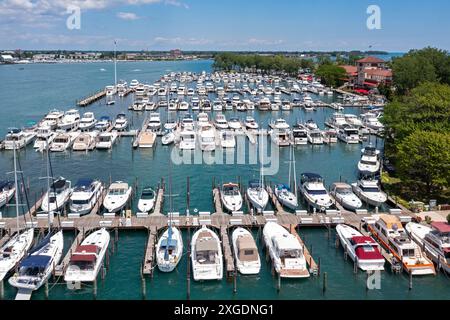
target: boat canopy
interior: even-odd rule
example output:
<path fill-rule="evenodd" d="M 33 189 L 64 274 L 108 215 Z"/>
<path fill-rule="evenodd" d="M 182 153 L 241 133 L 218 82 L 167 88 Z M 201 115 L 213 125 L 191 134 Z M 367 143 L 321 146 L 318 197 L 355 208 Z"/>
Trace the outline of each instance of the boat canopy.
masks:
<path fill-rule="evenodd" d="M 237 244 L 239 252 L 239 260 L 244 261 L 254 261 L 258 259 L 258 255 L 256 246 L 253 239 L 251 237 L 247 236 L 242 236 L 237 238 Z"/>
<path fill-rule="evenodd" d="M 96 260 L 97 259 L 95 254 L 78 254 L 76 253 L 72 255 L 70 259 L 70 262 L 95 262 Z"/>
<path fill-rule="evenodd" d="M 322 176 L 318 175 L 320 174 L 312 173 L 302 173 L 301 175 L 308 180 L 316 181 L 319 180 L 323 180 Z"/>
<path fill-rule="evenodd" d="M 443 222 L 434 222 L 430 225 L 440 233 L 450 233 L 450 224 Z"/>
<path fill-rule="evenodd" d="M 89 188 L 94 181 L 93 179 L 87 178 L 83 178 L 78 180 L 75 186 L 75 189 L 80 190 L 86 189 Z"/>
<path fill-rule="evenodd" d="M 14 182 L 10 181 L 0 181 L 0 190 L 6 189 L 10 189 L 14 186 Z"/>
<path fill-rule="evenodd" d="M 249 188 L 260 188 L 261 186 L 261 184 L 259 180 L 250 180 L 249 183 Z"/>
<path fill-rule="evenodd" d="M 164 238 L 161 242 L 161 247 L 164 248 L 176 248 L 177 246 L 177 240 L 172 238 L 170 239 Z"/>
<path fill-rule="evenodd" d="M 290 187 L 285 184 L 280 184 L 275 187 L 279 190 L 283 190 L 284 189 L 290 191 Z"/>
<path fill-rule="evenodd" d="M 66 185 L 66 180 L 63 178 L 59 178 L 55 181 L 54 181 L 51 187 L 51 189 L 55 189 L 58 190 L 64 188 Z"/>
<path fill-rule="evenodd" d="M 22 131 L 18 128 L 9 128 L 8 131 L 8 133 L 16 134 L 18 133 Z"/>
<path fill-rule="evenodd" d="M 99 247 L 95 245 L 81 245 L 77 247 L 75 253 L 97 253 L 99 249 Z"/>
<path fill-rule="evenodd" d="M 46 255 L 33 255 L 28 257 L 22 262 L 20 266 L 23 268 L 37 268 L 41 269 L 46 268 L 51 259 L 51 257 Z"/>
<path fill-rule="evenodd" d="M 197 241 L 196 246 L 196 250 L 197 252 L 204 251 L 217 251 L 217 242 L 213 239 L 201 239 Z"/>

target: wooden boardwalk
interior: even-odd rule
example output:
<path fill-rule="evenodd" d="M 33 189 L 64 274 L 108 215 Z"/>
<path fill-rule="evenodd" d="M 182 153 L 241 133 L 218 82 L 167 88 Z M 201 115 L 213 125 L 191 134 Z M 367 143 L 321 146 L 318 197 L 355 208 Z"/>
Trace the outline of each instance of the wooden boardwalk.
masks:
<path fill-rule="evenodd" d="M 267 191 L 269 195 L 269 199 L 271 200 L 273 204 L 276 209 L 276 212 L 281 214 L 284 213 L 284 209 L 280 202 L 279 203 L 278 199 L 272 189 L 271 186 L 267 185 L 266 188 Z"/>
<path fill-rule="evenodd" d="M 303 248 L 303 252 L 305 259 L 309 266 L 310 272 L 314 274 L 318 272 L 318 266 L 309 251 L 307 247 L 299 235 L 296 230 L 296 226 L 291 224 L 292 225 L 284 226 L 284 227 L 288 229 L 290 233 L 294 235 L 298 240 Z"/>
<path fill-rule="evenodd" d="M 213 197 L 215 209 L 215 212 L 219 214 L 223 214 L 224 213 L 223 211 L 219 188 L 215 187 L 213 190 Z"/>
<path fill-rule="evenodd" d="M 163 203 L 164 201 L 164 188 L 162 184 L 161 185 L 158 190 L 157 194 L 157 198 L 156 198 L 154 210 L 152 214 L 153 215 L 158 215 L 162 214 Z"/>
<path fill-rule="evenodd" d="M 145 275 L 149 275 L 153 274 L 154 267 L 156 266 L 156 257 L 155 246 L 157 242 L 157 228 L 153 226 L 151 227 L 150 227 L 145 251 L 145 255 L 143 263 L 142 274 Z"/>
<path fill-rule="evenodd" d="M 227 227 L 223 225 L 220 227 L 220 231 L 222 242 L 222 247 L 224 259 L 226 270 L 226 275 L 228 279 L 232 277 L 235 271 L 235 267 L 233 255 L 228 235 L 227 228 Z"/>
<path fill-rule="evenodd" d="M 85 107 L 106 96 L 106 90 L 102 90 L 90 96 L 79 101 L 77 101 L 77 105 L 81 107 Z"/>
<path fill-rule="evenodd" d="M 81 244 L 85 237 L 85 233 L 84 232 L 79 230 L 77 235 L 72 244 L 70 248 L 63 259 L 60 264 L 55 267 L 54 274 L 58 277 L 63 276 L 69 263 L 73 252 L 75 252 L 76 248 Z"/>
<path fill-rule="evenodd" d="M 148 125 L 149 119 L 150 118 L 146 117 L 143 122 L 141 129 L 137 131 L 137 133 L 135 136 L 133 143 L 133 148 L 138 148 L 139 146 L 139 142 L 143 133 L 146 131 Z"/>

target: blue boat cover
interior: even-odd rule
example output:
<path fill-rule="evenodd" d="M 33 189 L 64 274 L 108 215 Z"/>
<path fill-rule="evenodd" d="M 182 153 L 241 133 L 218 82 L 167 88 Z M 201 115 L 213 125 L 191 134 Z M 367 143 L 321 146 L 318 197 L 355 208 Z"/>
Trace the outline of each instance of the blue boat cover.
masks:
<path fill-rule="evenodd" d="M 51 258 L 50 256 L 42 255 L 33 255 L 35 256 L 30 256 L 25 259 L 20 265 L 21 267 L 32 268 L 39 268 L 41 269 L 46 268 Z"/>
<path fill-rule="evenodd" d="M 277 184 L 277 189 L 280 190 L 286 189 L 286 190 L 290 191 L 290 187 L 286 186 L 288 185 L 283 184 L 279 184 L 278 186 Z"/>
<path fill-rule="evenodd" d="M 56 233 L 53 232 L 51 232 L 47 234 L 35 247 L 30 250 L 29 255 L 30 257 L 31 255 L 31 254 L 39 250 L 45 246 L 50 242 L 51 237 Z"/>
<path fill-rule="evenodd" d="M 93 182 L 94 180 L 90 178 L 83 178 L 78 180 L 75 186 L 75 188 L 80 188 L 84 187 L 86 188 L 90 186 Z"/>
<path fill-rule="evenodd" d="M 0 190 L 3 189 L 8 188 L 12 188 L 14 186 L 14 182 L 12 181 L 0 181 Z"/>
<path fill-rule="evenodd" d="M 309 179 L 313 179 L 311 180 L 318 179 L 323 179 L 319 174 L 313 173 L 302 173 L 301 175 Z"/>
<path fill-rule="evenodd" d="M 177 245 L 177 240 L 172 238 L 168 241 L 167 241 L 168 239 L 167 238 L 162 240 L 161 245 L 164 248 L 175 248 Z"/>
<path fill-rule="evenodd" d="M 249 188 L 257 188 L 261 187 L 260 181 L 258 180 L 250 180 L 249 183 Z"/>

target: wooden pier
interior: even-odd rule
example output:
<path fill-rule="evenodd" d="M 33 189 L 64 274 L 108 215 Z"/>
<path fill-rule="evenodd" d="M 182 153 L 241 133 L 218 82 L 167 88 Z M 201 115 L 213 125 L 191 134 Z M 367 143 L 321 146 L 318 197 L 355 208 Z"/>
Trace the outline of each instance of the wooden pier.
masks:
<path fill-rule="evenodd" d="M 102 90 L 98 92 L 93 94 L 90 96 L 79 101 L 77 101 L 77 105 L 80 107 L 85 107 L 93 103 L 106 96 L 106 90 Z"/>
<path fill-rule="evenodd" d="M 139 146 L 139 142 L 143 133 L 146 131 L 148 125 L 149 119 L 150 118 L 145 118 L 142 125 L 141 129 L 136 132 L 135 138 L 133 142 L 133 148 L 137 148 Z"/>
<path fill-rule="evenodd" d="M 299 235 L 296 230 L 296 226 L 294 225 L 290 225 L 286 226 L 287 225 L 283 226 L 288 229 L 290 233 L 294 235 L 297 238 L 301 245 L 303 249 L 303 253 L 306 261 L 309 266 L 310 272 L 311 273 L 316 274 L 318 271 L 318 266 L 317 264 L 310 253 L 307 247 Z"/>
<path fill-rule="evenodd" d="M 279 203 L 278 199 L 272 189 L 271 186 L 267 185 L 266 188 L 267 191 L 269 195 L 269 198 L 272 202 L 276 209 L 277 213 L 284 213 L 284 209 L 280 202 Z"/>
<path fill-rule="evenodd" d="M 157 195 L 153 212 L 151 215 L 161 215 L 162 213 L 163 204 L 164 200 L 164 186 L 162 181 L 161 184 L 159 188 L 158 187 Z"/>
<path fill-rule="evenodd" d="M 223 225 L 220 228 L 220 233 L 222 241 L 222 247 L 225 264 L 226 270 L 226 275 L 227 279 L 231 279 L 235 271 L 235 267 L 233 255 L 231 248 L 230 241 L 228 236 L 227 227 Z"/>
<path fill-rule="evenodd" d="M 145 255 L 143 263 L 142 272 L 143 275 L 152 275 L 155 265 L 156 261 L 156 257 L 155 246 L 157 242 L 157 234 L 158 236 L 157 227 L 153 226 L 149 228 L 147 243 L 145 251 Z"/>
<path fill-rule="evenodd" d="M 78 230 L 78 233 L 72 244 L 70 248 L 59 265 L 55 266 L 54 271 L 54 275 L 58 277 L 59 277 L 63 276 L 69 264 L 72 255 L 76 250 L 77 247 L 81 244 L 85 237 L 85 232 L 82 230 Z"/>
<path fill-rule="evenodd" d="M 213 190 L 213 197 L 215 208 L 215 212 L 219 214 L 224 214 L 220 195 L 220 191 L 219 188 L 215 187 Z"/>

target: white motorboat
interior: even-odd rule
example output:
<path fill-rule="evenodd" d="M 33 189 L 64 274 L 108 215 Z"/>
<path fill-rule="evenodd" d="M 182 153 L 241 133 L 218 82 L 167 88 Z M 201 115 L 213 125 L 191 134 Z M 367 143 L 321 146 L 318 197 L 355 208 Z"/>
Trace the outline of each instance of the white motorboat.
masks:
<path fill-rule="evenodd" d="M 228 122 L 226 119 L 225 115 L 221 113 L 220 113 L 216 115 L 215 118 L 214 124 L 217 129 L 221 130 L 225 130 L 229 128 Z"/>
<path fill-rule="evenodd" d="M 292 104 L 291 102 L 287 100 L 283 100 L 281 105 L 281 109 L 284 111 L 288 111 L 292 110 Z"/>
<path fill-rule="evenodd" d="M 314 173 L 301 173 L 301 181 L 300 190 L 304 198 L 310 206 L 314 208 L 319 211 L 323 212 L 331 207 L 333 203 L 325 187 L 323 182 L 323 178 L 319 175 Z"/>
<path fill-rule="evenodd" d="M 168 119 L 166 123 L 164 125 L 164 129 L 167 130 L 171 131 L 174 130 L 177 126 L 177 122 L 175 120 L 169 119 Z"/>
<path fill-rule="evenodd" d="M 332 183 L 330 194 L 335 198 L 337 202 L 341 204 L 345 209 L 349 210 L 354 211 L 362 207 L 362 203 L 356 194 L 352 191 L 352 187 L 348 184 L 339 182 L 339 183 Z"/>
<path fill-rule="evenodd" d="M 130 89 L 134 90 L 138 87 L 139 83 L 139 81 L 135 79 L 133 79 L 130 83 Z"/>
<path fill-rule="evenodd" d="M 78 129 L 80 120 L 80 115 L 77 109 L 72 109 L 65 112 L 64 116 L 61 121 L 58 125 L 59 128 L 63 130 L 74 130 Z"/>
<path fill-rule="evenodd" d="M 271 102 L 269 98 L 265 97 L 261 99 L 260 99 L 259 103 L 258 108 L 260 111 L 267 111 L 271 109 Z"/>
<path fill-rule="evenodd" d="M 34 291 L 39 289 L 49 278 L 54 270 L 54 266 L 58 265 L 62 257 L 64 244 L 63 234 L 62 230 L 55 233 L 48 233 L 46 237 L 35 247 L 30 252 L 28 256 L 19 264 L 18 271 L 9 280 L 9 284 L 19 289 L 24 289 Z"/>
<path fill-rule="evenodd" d="M 160 237 L 156 246 L 156 257 L 158 269 L 162 272 L 172 272 L 176 267 L 181 260 L 183 253 L 183 242 L 182 235 L 179 229 L 171 225 L 169 226 Z"/>
<path fill-rule="evenodd" d="M 201 105 L 201 109 L 204 111 L 211 111 L 212 109 L 211 103 L 210 100 L 206 99 L 204 99 L 203 101 L 202 99 Z"/>
<path fill-rule="evenodd" d="M 207 113 L 203 112 L 202 112 L 197 115 L 197 126 L 199 129 L 204 126 L 208 126 L 210 125 L 209 121 L 209 117 Z"/>
<path fill-rule="evenodd" d="M 376 114 L 371 113 L 368 113 L 361 115 L 362 119 L 362 125 L 373 130 L 380 131 L 381 131 L 384 129 L 384 125 L 380 122 Z"/>
<path fill-rule="evenodd" d="M 141 195 L 138 201 L 138 210 L 143 213 L 147 213 L 152 210 L 155 204 L 156 196 L 155 192 L 154 191 L 151 187 L 144 187 L 142 191 Z"/>
<path fill-rule="evenodd" d="M 208 124 L 201 126 L 199 129 L 198 137 L 199 141 L 200 149 L 203 151 L 214 151 L 216 146 L 215 139 L 215 131 L 214 127 L 210 124 L 208 122 Z"/>
<path fill-rule="evenodd" d="M 72 151 L 87 151 L 92 150 L 95 148 L 97 136 L 98 136 L 98 132 L 96 131 L 92 131 L 94 132 L 82 133 L 74 140 L 72 147 Z"/>
<path fill-rule="evenodd" d="M 195 129 L 194 120 L 191 114 L 186 114 L 181 121 L 181 126 L 182 130 L 193 130 Z"/>
<path fill-rule="evenodd" d="M 56 135 L 49 126 L 43 126 L 37 128 L 37 132 L 36 139 L 34 143 L 34 149 L 37 149 L 38 151 L 42 151 L 48 148 L 47 143 L 50 144 L 52 143 L 54 138 Z"/>
<path fill-rule="evenodd" d="M 169 145 L 175 142 L 175 137 L 176 139 L 175 133 L 171 130 L 169 130 L 162 136 L 161 141 L 163 145 Z"/>
<path fill-rule="evenodd" d="M 178 106 L 178 110 L 183 111 L 188 111 L 189 109 L 189 103 L 185 101 L 181 101 L 183 102 L 180 102 Z"/>
<path fill-rule="evenodd" d="M 352 184 L 352 188 L 355 194 L 364 202 L 375 207 L 379 207 L 380 206 L 387 201 L 387 195 L 380 188 L 377 180 L 358 180 L 357 182 Z"/>
<path fill-rule="evenodd" d="M 4 142 L 4 146 L 5 150 L 11 150 L 15 149 L 18 150 L 25 147 L 32 142 L 32 140 L 36 137 L 36 133 L 32 131 L 28 131 L 22 130 L 15 128 L 11 128 L 5 138 Z"/>
<path fill-rule="evenodd" d="M 264 187 L 264 184 L 257 180 L 252 180 L 249 182 L 249 186 L 247 190 L 247 196 L 249 200 L 252 205 L 257 211 L 258 212 L 262 212 L 267 205 L 269 198 L 268 194 Z"/>
<path fill-rule="evenodd" d="M 221 134 L 220 139 L 221 137 L 220 144 L 221 142 L 221 147 L 226 149 L 230 148 L 231 149 L 236 147 L 236 139 L 234 133 L 231 131 L 223 131 Z"/>
<path fill-rule="evenodd" d="M 376 220 L 374 225 L 368 225 L 367 228 L 379 243 L 388 250 L 392 257 L 392 260 L 400 263 L 405 271 L 409 274 L 414 275 L 424 275 L 435 274 L 436 272 L 432 261 L 427 258 L 419 246 L 409 238 L 398 217 L 393 215 L 382 214 L 373 216 Z"/>
<path fill-rule="evenodd" d="M 319 128 L 317 124 L 314 120 L 310 119 L 311 120 L 307 120 L 305 124 L 306 129 L 311 130 L 318 130 Z"/>
<path fill-rule="evenodd" d="M 245 127 L 248 129 L 253 130 L 257 130 L 259 127 L 258 123 L 257 123 L 253 117 L 249 116 L 247 116 L 245 120 Z"/>
<path fill-rule="evenodd" d="M 431 258 L 438 268 L 442 268 L 445 272 L 450 273 L 450 225 L 445 222 L 432 222 L 431 227 L 413 222 L 410 222 L 404 227 L 410 236 L 425 252 L 429 258 Z"/>
<path fill-rule="evenodd" d="M 291 132 L 292 136 L 292 141 L 294 145 L 306 145 L 308 142 L 308 132 L 306 128 L 301 124 L 297 124 L 295 125 L 294 125 Z"/>
<path fill-rule="evenodd" d="M 58 211 L 63 209 L 66 205 L 69 200 L 72 193 L 71 181 L 67 180 L 63 177 L 59 177 L 51 184 L 49 189 L 44 196 L 42 202 L 41 207 L 44 212 L 53 212 L 60 213 Z"/>
<path fill-rule="evenodd" d="M 130 199 L 132 194 L 132 187 L 128 185 L 128 183 L 120 181 L 116 181 L 109 186 L 107 194 L 103 202 L 104 208 L 110 213 L 116 213 L 123 209 L 126 206 Z"/>
<path fill-rule="evenodd" d="M 85 113 L 84 113 L 80 121 L 79 125 L 79 129 L 82 131 L 86 131 L 90 130 L 94 128 L 97 122 L 97 120 L 96 120 L 93 112 L 87 112 Z"/>
<path fill-rule="evenodd" d="M 39 125 L 40 127 L 44 127 L 48 126 L 51 130 L 55 130 L 58 126 L 59 124 L 62 120 L 64 116 L 64 112 L 57 110 L 51 110 L 40 123 Z"/>
<path fill-rule="evenodd" d="M 358 129 L 349 125 L 343 125 L 338 131 L 338 139 L 348 144 L 356 144 L 360 142 L 359 131 Z"/>
<path fill-rule="evenodd" d="M 89 234 L 75 250 L 70 257 L 69 263 L 64 274 L 64 281 L 71 283 L 83 283 L 96 281 L 97 275 L 102 267 L 103 261 L 109 245 L 110 239 L 110 234 L 104 227 Z"/>
<path fill-rule="evenodd" d="M 219 239 L 216 233 L 209 229 L 204 224 L 198 231 L 194 233 L 191 243 L 191 256 L 193 277 L 195 281 L 206 280 L 221 280 L 223 277 L 223 259 L 222 250 Z"/>
<path fill-rule="evenodd" d="M 285 228 L 274 222 L 267 222 L 264 227 L 263 232 L 264 240 L 272 260 L 275 271 L 279 274 L 281 278 L 305 278 L 310 276 L 307 266 L 302 247 L 297 237 L 290 233 Z"/>
<path fill-rule="evenodd" d="M 357 265 L 362 271 L 383 271 L 385 260 L 380 251 L 379 245 L 369 236 L 364 236 L 357 230 L 349 226 L 342 224 L 336 225 L 336 231 L 343 249 L 348 255 Z"/>
<path fill-rule="evenodd" d="M 354 127 L 358 128 L 362 127 L 363 123 L 362 122 L 356 115 L 352 114 L 345 114 L 344 117 L 346 122 Z"/>
<path fill-rule="evenodd" d="M 14 234 L 0 249 L 0 281 L 3 281 L 5 278 L 23 258 L 26 255 L 32 244 L 34 239 L 34 228 L 29 228 L 22 232 Z"/>
<path fill-rule="evenodd" d="M 83 215 L 90 213 L 101 196 L 103 191 L 103 187 L 102 183 L 98 180 L 90 179 L 81 179 L 77 181 L 77 182 L 70 197 L 69 207 L 71 213 Z"/>
<path fill-rule="evenodd" d="M 241 123 L 239 119 L 234 117 L 232 118 L 230 118 L 229 122 L 228 120 L 228 125 L 230 129 L 234 130 L 238 130 L 242 128 Z"/>
<path fill-rule="evenodd" d="M 370 145 L 368 146 L 367 146 L 361 150 L 362 154 L 357 166 L 360 173 L 360 174 L 365 175 L 372 175 L 377 174 L 380 170 L 380 161 L 379 159 L 380 151 L 371 145 Z"/>
<path fill-rule="evenodd" d="M 107 116 L 102 116 L 95 126 L 95 130 L 101 131 L 106 131 L 111 125 L 111 121 L 109 117 Z"/>
<path fill-rule="evenodd" d="M 222 111 L 223 109 L 223 105 L 221 101 L 219 100 L 215 100 L 212 107 L 213 111 Z"/>
<path fill-rule="evenodd" d="M 191 102 L 191 107 L 192 111 L 196 111 L 200 109 L 200 102 L 198 97 L 192 97 Z"/>
<path fill-rule="evenodd" d="M 196 145 L 196 135 L 195 131 L 191 130 L 182 130 L 180 133 L 180 137 L 179 148 L 182 150 L 194 150 Z"/>
<path fill-rule="evenodd" d="M 315 129 L 313 130 L 308 130 L 307 133 L 307 138 L 309 143 L 315 145 L 319 145 L 324 143 L 324 139 L 322 133 L 319 129 Z"/>
<path fill-rule="evenodd" d="M 350 125 L 347 122 L 344 114 L 337 112 L 336 111 L 325 123 L 326 125 L 332 128 L 338 129 L 346 125 Z"/>
<path fill-rule="evenodd" d="M 105 87 L 106 95 L 107 96 L 111 96 L 116 94 L 117 92 L 116 87 L 112 85 L 109 85 Z"/>
<path fill-rule="evenodd" d="M 98 135 L 95 147 L 100 150 L 105 149 L 111 149 L 116 141 L 118 136 L 117 132 L 113 131 L 111 132 L 103 132 Z"/>
<path fill-rule="evenodd" d="M 119 114 L 118 114 L 114 123 L 114 129 L 118 131 L 122 131 L 126 129 L 128 126 L 128 121 L 125 114 L 121 113 Z"/>
<path fill-rule="evenodd" d="M 53 152 L 63 152 L 70 148 L 76 139 L 80 134 L 79 132 L 60 132 L 59 134 L 58 132 L 50 145 L 50 151 Z"/>
<path fill-rule="evenodd" d="M 151 114 L 150 112 L 149 120 L 147 125 L 147 129 L 153 132 L 159 131 L 161 128 L 161 121 L 160 116 L 158 112 L 152 112 Z"/>
<path fill-rule="evenodd" d="M 222 203 L 226 209 L 230 212 L 234 212 L 239 211 L 242 207 L 243 201 L 239 186 L 238 184 L 232 183 L 225 183 L 227 184 L 223 184 L 221 190 L 220 194 Z"/>
<path fill-rule="evenodd" d="M 261 262 L 256 243 L 251 233 L 247 230 L 241 227 L 237 227 L 232 233 L 232 240 L 233 250 L 237 268 L 240 273 L 244 275 L 252 275 L 259 274 L 261 267 Z"/>
<path fill-rule="evenodd" d="M 16 191 L 15 187 L 14 182 L 10 181 L 1 181 L 0 184 L 0 208 L 6 205 L 11 200 L 14 195 Z"/>

